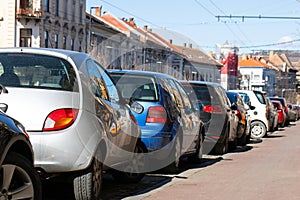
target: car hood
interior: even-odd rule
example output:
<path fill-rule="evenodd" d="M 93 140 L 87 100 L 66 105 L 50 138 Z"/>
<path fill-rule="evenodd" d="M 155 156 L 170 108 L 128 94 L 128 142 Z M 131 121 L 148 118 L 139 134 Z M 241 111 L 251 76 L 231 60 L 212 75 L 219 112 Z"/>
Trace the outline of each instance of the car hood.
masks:
<path fill-rule="evenodd" d="M 7 104 L 8 108 L 6 112 L 8 115 L 16 119 L 25 126 L 26 131 L 41 131 L 43 127 L 44 122 L 49 113 L 53 111 L 60 108 L 79 108 L 79 93 L 75 92 L 62 91 L 54 90 L 43 89 L 21 88 L 7 87 L 8 93 L 2 93 L 0 96 L 0 103 L 4 103 Z"/>

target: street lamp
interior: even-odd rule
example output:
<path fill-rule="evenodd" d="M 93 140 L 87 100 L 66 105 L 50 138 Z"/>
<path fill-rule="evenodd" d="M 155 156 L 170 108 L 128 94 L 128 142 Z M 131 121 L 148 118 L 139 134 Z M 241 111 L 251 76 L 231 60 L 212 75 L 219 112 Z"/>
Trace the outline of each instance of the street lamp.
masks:
<path fill-rule="evenodd" d="M 87 48 L 87 53 L 90 53 L 91 43 L 91 34 L 92 20 L 92 9 L 95 9 L 99 7 L 90 7 L 90 13 L 89 11 L 90 17 L 89 27 L 88 42 L 88 46 L 87 44 L 88 50 Z"/>

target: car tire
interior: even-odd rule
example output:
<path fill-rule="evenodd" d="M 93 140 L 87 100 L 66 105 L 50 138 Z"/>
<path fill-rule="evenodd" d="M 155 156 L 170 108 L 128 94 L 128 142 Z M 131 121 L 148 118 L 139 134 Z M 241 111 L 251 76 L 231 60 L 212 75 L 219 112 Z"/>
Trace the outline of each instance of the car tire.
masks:
<path fill-rule="evenodd" d="M 214 148 L 214 153 L 217 155 L 222 155 L 227 153 L 228 152 L 229 144 L 229 130 L 228 128 L 229 124 L 226 129 L 226 134 L 224 136 L 222 143 L 216 143 L 215 147 Z"/>
<path fill-rule="evenodd" d="M 171 161 L 172 163 L 170 164 L 165 168 L 167 172 L 176 173 L 179 171 L 180 163 L 181 154 L 182 148 L 182 141 L 180 137 L 176 135 L 173 148 L 171 152 Z"/>
<path fill-rule="evenodd" d="M 253 121 L 255 122 L 251 122 L 251 138 L 254 139 L 258 139 L 262 138 L 266 135 L 267 129 L 266 131 L 266 126 L 264 125 L 265 124 L 259 121 Z"/>
<path fill-rule="evenodd" d="M 131 161 L 131 163 L 127 166 L 129 167 L 123 170 L 127 170 L 123 172 L 124 171 L 113 170 L 112 173 L 113 178 L 117 181 L 123 183 L 138 183 L 145 175 L 146 174 L 141 172 L 145 171 L 145 166 L 147 165 L 147 161 L 144 159 L 146 158 L 145 153 L 147 153 L 147 149 L 143 142 L 138 142 L 135 149 L 135 153 L 134 157 Z M 142 173 L 137 173 L 135 172 L 139 171 Z"/>
<path fill-rule="evenodd" d="M 17 199 L 16 194 L 18 197 L 18 199 L 22 197 L 25 199 L 29 199 L 42 200 L 42 192 L 41 181 L 39 176 L 36 170 L 31 162 L 27 158 L 20 154 L 15 152 L 11 152 L 7 154 L 7 155 L 2 165 L 0 172 L 0 177 L 4 178 L 6 183 L 4 186 L 4 180 L 2 180 L 1 189 L 1 193 L 2 191 L 1 197 L 12 199 Z M 9 180 L 4 177 L 10 177 Z"/>
<path fill-rule="evenodd" d="M 91 167 L 82 175 L 77 177 L 73 180 L 74 195 L 76 200 L 96 200 L 100 198 L 100 193 L 102 188 L 103 170 L 103 165 L 100 158 L 95 157 L 93 160 Z"/>
<path fill-rule="evenodd" d="M 195 153 L 188 157 L 188 159 L 192 162 L 200 162 L 202 160 L 203 156 L 203 148 L 204 136 L 205 138 L 204 133 L 200 133 L 199 136 L 198 144 L 197 146 L 196 153 Z"/>
<path fill-rule="evenodd" d="M 247 135 L 244 133 L 242 137 L 238 139 L 238 145 L 243 146 L 245 146 L 247 143 Z"/>

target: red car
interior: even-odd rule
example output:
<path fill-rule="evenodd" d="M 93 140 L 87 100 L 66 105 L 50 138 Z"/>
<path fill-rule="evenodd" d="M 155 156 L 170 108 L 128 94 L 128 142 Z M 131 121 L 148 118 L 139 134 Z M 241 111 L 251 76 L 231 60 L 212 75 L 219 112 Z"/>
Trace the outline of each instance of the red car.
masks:
<path fill-rule="evenodd" d="M 275 100 L 271 100 L 272 103 L 277 110 L 278 116 L 278 123 L 280 127 L 284 127 L 285 125 L 286 114 L 284 110 L 284 108 L 281 103 L 280 101 Z"/>

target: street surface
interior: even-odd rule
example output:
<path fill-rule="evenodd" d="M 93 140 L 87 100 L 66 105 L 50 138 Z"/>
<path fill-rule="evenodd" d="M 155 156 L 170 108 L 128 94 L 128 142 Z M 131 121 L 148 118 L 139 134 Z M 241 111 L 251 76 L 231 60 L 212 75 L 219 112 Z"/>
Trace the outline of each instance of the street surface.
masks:
<path fill-rule="evenodd" d="M 161 172 L 157 172 L 147 175 L 139 184 L 119 184 L 113 181 L 109 173 L 105 175 L 103 184 L 102 199 L 150 200 L 169 199 L 199 199 L 203 200 L 207 199 L 240 200 L 256 199 L 269 200 L 287 200 L 300 199 L 300 144 L 300 121 L 294 123 L 293 121 L 289 127 L 282 128 L 260 141 L 253 141 L 245 147 L 240 147 L 236 150 L 223 156 L 210 156 L 206 155 L 201 163 L 191 163 L 183 162 L 183 167 L 181 173 L 175 174 L 168 174 Z M 73 199 L 72 190 L 63 185 L 54 184 L 45 188 L 45 195 L 46 199 Z"/>

